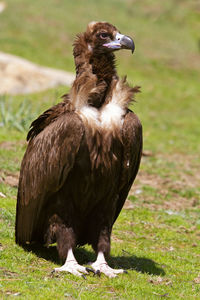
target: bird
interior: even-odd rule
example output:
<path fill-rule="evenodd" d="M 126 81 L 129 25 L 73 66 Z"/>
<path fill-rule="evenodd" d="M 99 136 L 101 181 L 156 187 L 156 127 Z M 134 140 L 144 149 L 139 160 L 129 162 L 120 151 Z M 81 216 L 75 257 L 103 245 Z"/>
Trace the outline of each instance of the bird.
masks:
<path fill-rule="evenodd" d="M 48 246 L 56 242 L 58 254 L 63 263 L 62 267 L 54 268 L 55 272 L 64 271 L 79 276 L 84 276 L 91 271 L 98 275 L 102 273 L 111 278 L 126 271 L 122 269 L 112 269 L 106 261 L 110 251 L 112 228 L 123 206 L 140 166 L 142 147 L 142 125 L 136 114 L 128 108 L 134 100 L 134 95 L 140 91 L 139 86 L 129 87 L 125 77 L 121 79 L 117 74 L 115 52 L 124 49 L 135 51 L 134 39 L 121 33 L 115 26 L 107 22 L 100 22 L 92 21 L 87 26 L 85 32 L 78 34 L 73 42 L 73 53 L 75 64 L 76 76 L 69 92 L 63 96 L 61 102 L 48 109 L 32 122 L 27 137 L 27 147 L 21 165 L 17 198 L 15 233 L 16 243 L 22 246 L 37 243 Z M 76 247 L 86 245 L 91 245 L 96 254 L 96 259 L 89 268 L 80 265 L 75 258 L 74 251 Z"/>

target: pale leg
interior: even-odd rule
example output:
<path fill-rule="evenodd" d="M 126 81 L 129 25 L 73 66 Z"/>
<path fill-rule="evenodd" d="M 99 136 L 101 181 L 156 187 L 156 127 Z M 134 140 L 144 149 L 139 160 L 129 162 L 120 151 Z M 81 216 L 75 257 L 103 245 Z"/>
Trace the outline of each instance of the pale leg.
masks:
<path fill-rule="evenodd" d="M 122 269 L 113 269 L 110 267 L 108 265 L 105 259 L 104 254 L 104 253 L 100 251 L 98 254 L 97 259 L 94 263 L 91 264 L 92 268 L 95 270 L 96 274 L 104 273 L 107 276 L 111 278 L 117 276 L 117 274 L 124 273 L 126 273 L 127 272 Z"/>
<path fill-rule="evenodd" d="M 58 268 L 55 268 L 54 270 L 55 272 L 59 272 L 61 271 L 68 272 L 77 276 L 84 276 L 84 275 L 80 273 L 88 274 L 86 268 L 80 265 L 79 265 L 74 256 L 72 249 L 70 248 L 68 251 L 67 257 L 64 265 Z"/>

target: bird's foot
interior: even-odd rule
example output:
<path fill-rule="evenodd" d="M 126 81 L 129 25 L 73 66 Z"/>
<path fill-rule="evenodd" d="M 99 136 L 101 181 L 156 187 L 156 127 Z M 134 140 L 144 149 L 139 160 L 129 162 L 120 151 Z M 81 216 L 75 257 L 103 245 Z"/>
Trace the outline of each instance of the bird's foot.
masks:
<path fill-rule="evenodd" d="M 95 275 L 96 273 L 99 277 L 101 273 L 102 273 L 109 277 L 109 278 L 113 278 L 117 276 L 117 275 L 121 273 L 125 273 L 127 272 L 122 269 L 113 269 L 110 267 L 109 267 L 107 263 L 100 264 L 95 262 L 91 265 L 94 270 L 95 270 Z"/>
<path fill-rule="evenodd" d="M 86 277 L 84 276 L 91 272 L 95 273 L 94 272 L 92 269 L 84 267 L 78 264 L 78 263 L 75 258 L 71 247 L 68 251 L 66 260 L 64 265 L 58 268 L 56 268 L 52 271 L 55 272 L 67 272 L 80 277 L 81 276 L 85 279 Z"/>
<path fill-rule="evenodd" d="M 93 264 L 92 262 L 91 266 L 95 271 L 95 275 L 96 273 L 99 277 L 102 272 L 104 274 L 110 278 L 116 277 L 118 274 L 122 273 L 126 273 L 128 272 L 122 269 L 113 269 L 110 267 L 108 265 L 104 257 L 104 255 L 101 251 L 100 253 L 99 251 L 97 259 Z"/>
<path fill-rule="evenodd" d="M 76 260 L 71 260 L 73 261 L 66 261 L 64 265 L 58 268 L 56 268 L 55 267 L 54 272 L 67 272 L 80 277 L 81 276 L 85 278 L 84 274 L 88 274 L 89 269 L 78 264 Z"/>

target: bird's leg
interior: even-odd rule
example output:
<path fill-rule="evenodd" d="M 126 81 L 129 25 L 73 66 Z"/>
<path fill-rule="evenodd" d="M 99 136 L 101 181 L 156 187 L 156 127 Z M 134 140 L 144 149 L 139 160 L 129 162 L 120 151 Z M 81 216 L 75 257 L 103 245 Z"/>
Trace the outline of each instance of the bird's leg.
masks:
<path fill-rule="evenodd" d="M 105 259 L 105 256 L 103 255 L 108 255 L 110 251 L 110 240 L 111 230 L 108 225 L 103 225 L 105 226 L 101 226 L 101 228 L 99 231 L 99 236 L 96 245 L 95 243 L 92 245 L 95 251 L 98 253 L 97 258 L 95 262 L 91 264 L 91 266 L 94 270 L 97 275 L 99 275 L 102 273 L 111 278 L 117 276 L 117 274 L 124 273 L 126 273 L 127 272 L 122 269 L 113 269 L 110 267 L 108 265 Z"/>
<path fill-rule="evenodd" d="M 107 276 L 111 278 L 117 276 L 117 274 L 124 273 L 126 273 L 127 272 L 122 269 L 113 269 L 110 267 L 108 265 L 105 259 L 104 254 L 102 251 L 99 251 L 97 257 L 96 261 L 95 262 L 91 264 L 92 268 L 94 269 L 96 274 L 99 275 L 102 273 L 103 273 Z"/>
<path fill-rule="evenodd" d="M 64 265 L 58 268 L 55 268 L 54 271 L 57 272 L 63 271 L 68 272 L 74 275 L 79 276 L 83 276 L 84 278 L 84 275 L 80 273 L 88 274 L 87 270 L 88 269 L 84 267 L 80 265 L 79 265 L 75 258 L 71 247 L 68 251 L 67 257 L 65 262 Z"/>

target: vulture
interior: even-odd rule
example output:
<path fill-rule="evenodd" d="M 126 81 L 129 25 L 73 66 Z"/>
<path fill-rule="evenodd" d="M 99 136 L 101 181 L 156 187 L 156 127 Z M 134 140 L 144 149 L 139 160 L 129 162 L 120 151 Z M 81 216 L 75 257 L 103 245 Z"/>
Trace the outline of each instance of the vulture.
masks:
<path fill-rule="evenodd" d="M 84 33 L 77 35 L 73 45 L 73 50 L 76 72 L 76 77 L 68 94 L 64 95 L 61 102 L 47 110 L 32 122 L 27 137 L 28 144 L 21 165 L 17 200 L 15 233 L 16 243 L 22 246 L 28 244 L 37 243 L 47 246 L 56 242 L 59 257 L 64 263 L 61 267 L 55 268 L 54 271 L 65 271 L 78 276 L 83 276 L 92 270 L 95 274 L 103 273 L 109 277 L 114 277 L 125 271 L 121 269 L 113 269 L 107 263 L 106 259 L 109 254 L 112 228 L 122 208 L 139 168 L 142 149 L 142 127 L 137 115 L 128 108 L 129 104 L 134 100 L 134 94 L 139 91 L 139 86 L 131 87 L 126 83 L 126 78 L 120 79 L 117 75 L 114 52 L 121 49 L 128 49 L 133 52 L 135 48 L 133 40 L 128 36 L 121 34 L 116 27 L 107 22 L 90 22 Z M 76 246 L 86 245 L 91 245 L 97 255 L 96 261 L 92 263 L 90 268 L 79 265 L 73 253 Z"/>

